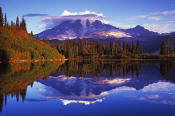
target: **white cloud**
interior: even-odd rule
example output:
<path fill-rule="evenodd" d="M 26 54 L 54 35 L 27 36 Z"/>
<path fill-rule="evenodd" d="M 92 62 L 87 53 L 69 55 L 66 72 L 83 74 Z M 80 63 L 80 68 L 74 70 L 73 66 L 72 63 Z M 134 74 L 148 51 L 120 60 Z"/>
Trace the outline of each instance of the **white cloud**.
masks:
<path fill-rule="evenodd" d="M 166 11 L 156 12 L 152 12 L 147 14 L 143 14 L 135 17 L 136 18 L 131 18 L 135 20 L 139 18 L 144 19 L 157 21 L 161 20 L 160 15 L 161 17 L 169 15 L 174 15 L 175 14 L 175 10 L 164 10 Z"/>
<path fill-rule="evenodd" d="M 166 11 L 156 12 L 152 12 L 147 14 L 141 15 L 139 16 L 146 16 L 147 17 L 152 16 L 165 15 L 170 15 L 175 14 L 175 10 L 164 10 Z"/>
<path fill-rule="evenodd" d="M 60 99 L 64 106 L 65 104 L 65 106 L 72 103 L 80 103 L 86 105 L 94 104 L 94 103 L 98 102 L 102 102 L 104 100 L 102 99 L 98 99 L 93 101 L 89 101 L 77 100 L 68 100 Z"/>
<path fill-rule="evenodd" d="M 103 17 L 105 16 L 101 13 L 92 12 L 87 10 L 82 12 L 71 12 L 66 10 L 65 9 L 61 15 L 62 16 L 67 16 L 80 15 L 87 15 L 92 14 L 98 16 L 102 16 Z"/>
<path fill-rule="evenodd" d="M 146 18 L 150 15 L 139 15 L 141 16 L 137 16 L 140 18 Z"/>
<path fill-rule="evenodd" d="M 155 99 L 160 98 L 160 96 L 156 94 L 157 95 L 148 95 L 147 97 L 150 99 Z"/>
<path fill-rule="evenodd" d="M 118 92 L 131 91 L 136 91 L 136 89 L 131 87 L 123 86 L 121 87 L 119 87 L 112 90 L 112 92 L 116 92 L 114 93 Z"/>
<path fill-rule="evenodd" d="M 157 21 L 161 20 L 162 19 L 158 16 L 151 16 L 147 14 L 148 15 L 143 15 L 137 16 L 138 18 L 150 20 Z"/>
<path fill-rule="evenodd" d="M 166 15 L 170 15 L 175 14 L 175 10 L 169 10 L 161 12 L 161 14 Z"/>
<path fill-rule="evenodd" d="M 149 86 L 145 86 L 142 90 L 142 92 L 151 92 L 164 91 L 166 92 L 173 91 L 173 89 L 175 86 L 175 85 L 169 82 L 159 82 L 151 84 Z"/>
<path fill-rule="evenodd" d="M 60 15 L 62 16 L 47 16 L 42 19 L 42 23 L 43 21 L 46 25 L 46 28 L 51 28 L 57 25 L 58 25 L 64 21 L 70 20 L 74 21 L 80 19 L 82 22 L 87 20 L 87 19 L 91 22 L 96 21 L 94 20 L 99 20 L 103 23 L 108 24 L 109 22 L 109 20 L 105 18 L 103 14 L 98 13 L 89 11 L 79 12 L 70 12 L 66 10 L 64 10 L 64 12 Z"/>
<path fill-rule="evenodd" d="M 173 28 L 172 29 L 172 25 L 168 24 L 160 24 L 162 25 L 158 24 L 143 24 L 142 26 L 147 29 L 151 31 L 157 32 L 160 33 L 167 33 L 172 32 Z M 175 30 L 175 29 L 174 28 L 174 30 Z"/>
<path fill-rule="evenodd" d="M 160 17 L 154 16 L 150 17 L 147 17 L 148 21 L 149 20 L 159 21 L 160 19 Z"/>

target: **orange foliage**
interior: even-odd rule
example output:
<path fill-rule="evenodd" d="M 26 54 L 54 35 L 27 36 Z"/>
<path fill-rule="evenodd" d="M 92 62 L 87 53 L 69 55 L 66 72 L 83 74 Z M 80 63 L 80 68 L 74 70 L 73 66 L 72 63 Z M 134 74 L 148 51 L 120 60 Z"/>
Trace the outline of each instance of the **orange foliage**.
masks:
<path fill-rule="evenodd" d="M 43 42 L 38 39 L 36 39 L 36 42 L 40 44 L 43 44 Z"/>
<path fill-rule="evenodd" d="M 10 50 L 11 52 L 14 56 L 13 58 L 16 59 L 20 59 L 18 58 L 22 59 L 26 59 L 28 54 L 26 53 L 28 52 L 24 52 L 16 51 L 15 50 L 11 48 Z M 13 60 L 12 58 L 11 60 Z"/>
<path fill-rule="evenodd" d="M 18 64 L 20 65 L 15 64 L 11 64 L 14 68 L 12 72 L 9 73 L 12 74 L 16 72 L 18 72 L 24 70 L 29 70 L 31 68 L 29 67 L 25 64 Z"/>

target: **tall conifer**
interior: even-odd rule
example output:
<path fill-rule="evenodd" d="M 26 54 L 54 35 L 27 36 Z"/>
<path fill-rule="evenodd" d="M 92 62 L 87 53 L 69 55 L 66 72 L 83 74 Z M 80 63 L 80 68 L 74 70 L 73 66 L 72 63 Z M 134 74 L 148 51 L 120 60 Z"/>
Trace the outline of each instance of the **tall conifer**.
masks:
<path fill-rule="evenodd" d="M 22 19 L 22 20 L 20 25 L 21 29 L 26 30 L 26 22 L 23 16 Z"/>
<path fill-rule="evenodd" d="M 7 26 L 7 17 L 5 12 L 5 17 L 4 22 L 5 20 L 4 25 Z"/>
<path fill-rule="evenodd" d="M 16 22 L 16 26 L 19 27 L 19 17 L 17 15 Z"/>
<path fill-rule="evenodd" d="M 2 8 L 0 6 L 0 27 L 4 26 L 3 25 L 3 17 Z"/>

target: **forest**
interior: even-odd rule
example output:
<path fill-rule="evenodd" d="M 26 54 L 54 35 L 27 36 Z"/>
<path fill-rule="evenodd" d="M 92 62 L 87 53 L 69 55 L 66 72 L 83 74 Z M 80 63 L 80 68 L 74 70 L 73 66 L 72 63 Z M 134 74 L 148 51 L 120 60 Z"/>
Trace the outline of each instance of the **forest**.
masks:
<path fill-rule="evenodd" d="M 33 32 L 29 33 L 27 31 L 26 26 L 26 22 L 23 16 L 21 22 L 18 16 L 17 16 L 15 24 L 12 20 L 10 24 L 9 25 L 6 14 L 4 15 L 2 11 L 2 8 L 0 8 L 0 62 L 19 62 L 20 60 L 33 61 L 40 60 L 59 59 L 64 59 L 64 56 L 59 53 L 56 49 L 51 47 L 50 44 L 43 42 L 33 37 Z"/>
<path fill-rule="evenodd" d="M 174 49 L 170 41 L 170 38 L 168 38 L 163 41 L 160 47 L 160 53 L 155 54 L 151 53 L 144 52 L 141 48 L 139 40 L 136 41 L 136 43 L 133 39 L 131 42 L 116 40 L 112 40 L 114 41 L 109 40 L 108 42 L 102 42 L 98 39 L 87 41 L 89 40 L 81 40 L 77 41 L 71 40 L 63 41 L 65 42 L 56 45 L 57 50 L 66 57 L 70 59 L 168 59 L 174 59 L 175 55 L 174 53 Z M 45 41 L 47 40 L 42 40 Z"/>

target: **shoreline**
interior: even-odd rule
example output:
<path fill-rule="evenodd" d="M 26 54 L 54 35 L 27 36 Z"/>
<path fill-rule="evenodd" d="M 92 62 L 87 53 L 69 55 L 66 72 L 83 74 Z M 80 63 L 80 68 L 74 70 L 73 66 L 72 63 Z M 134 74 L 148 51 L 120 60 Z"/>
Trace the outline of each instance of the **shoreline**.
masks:
<path fill-rule="evenodd" d="M 126 58 L 120 59 L 109 59 L 111 58 L 107 59 L 102 59 L 96 58 L 98 59 L 84 58 L 85 59 L 81 58 L 66 58 L 64 59 L 45 59 L 39 60 L 41 59 L 35 60 L 37 59 L 31 60 L 14 60 L 4 61 L 0 61 L 0 64 L 5 63 L 11 63 L 9 64 L 14 63 L 30 63 L 45 62 L 53 62 L 64 61 L 64 62 L 69 60 L 70 61 L 175 61 L 174 59 L 167 59 L 169 58 L 163 59 L 137 59 L 133 58 L 125 59 Z"/>
<path fill-rule="evenodd" d="M 123 60 L 134 61 L 164 61 L 171 60 L 175 60 L 175 59 L 169 58 L 155 59 L 142 59 L 130 58 L 126 59 L 128 58 L 118 59 L 109 59 L 111 58 L 107 59 L 102 59 L 96 58 L 98 59 L 84 58 L 85 59 L 81 58 L 68 58 L 68 60 L 77 61 L 84 61 L 82 60 L 87 61 L 85 60 L 89 61 L 87 60 L 98 61 L 119 61 Z"/>
<path fill-rule="evenodd" d="M 0 61 L 0 65 L 2 63 L 11 63 L 9 64 L 14 63 L 30 63 L 43 62 L 52 62 L 65 61 L 69 59 L 41 59 L 43 60 L 39 59 L 34 59 L 32 60 L 28 59 L 26 60 L 14 60 L 4 61 Z"/>

